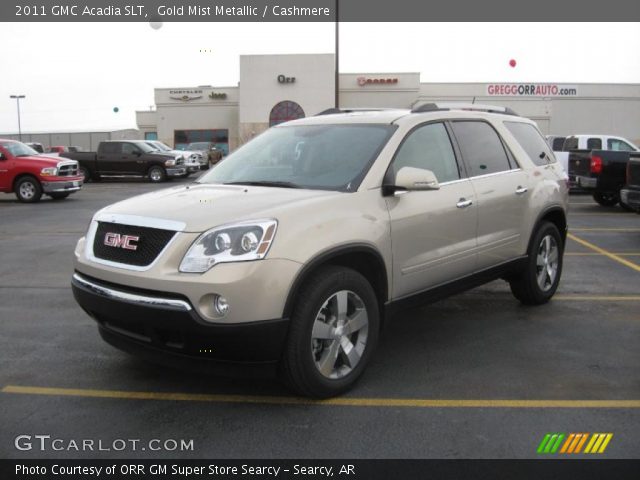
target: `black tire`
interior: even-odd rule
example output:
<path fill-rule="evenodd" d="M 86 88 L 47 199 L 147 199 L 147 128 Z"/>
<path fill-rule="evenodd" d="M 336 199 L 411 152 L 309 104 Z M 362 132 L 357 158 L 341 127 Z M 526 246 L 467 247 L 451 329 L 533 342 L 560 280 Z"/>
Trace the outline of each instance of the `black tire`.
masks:
<path fill-rule="evenodd" d="M 83 183 L 87 183 L 91 182 L 92 178 L 90 171 L 85 167 L 79 167 L 79 171 L 78 169 L 79 174 L 83 177 Z"/>
<path fill-rule="evenodd" d="M 302 395 L 317 398 L 325 398 L 337 395 L 351 388 L 362 373 L 377 343 L 380 323 L 377 298 L 372 286 L 362 275 L 352 269 L 335 266 L 327 266 L 317 271 L 301 288 L 294 307 L 286 345 L 280 367 L 283 380 L 292 390 Z M 316 322 L 322 323 L 332 337 L 314 337 L 314 326 Z M 344 321 L 331 314 L 331 307 L 339 308 L 339 298 L 344 298 Z M 322 358 L 335 358 L 326 363 L 325 374 L 321 373 L 319 364 Z M 355 330 L 351 332 L 342 330 L 345 325 L 352 325 Z M 343 345 L 346 340 L 351 347 L 348 354 Z M 319 321 L 321 314 L 326 323 Z"/>
<path fill-rule="evenodd" d="M 67 198 L 69 195 L 69 193 L 49 193 L 51 194 L 47 194 L 54 200 L 61 200 Z"/>
<path fill-rule="evenodd" d="M 509 279 L 511 290 L 514 296 L 522 303 L 526 305 L 539 305 L 548 302 L 556 292 L 561 276 L 562 270 L 564 245 L 558 229 L 554 224 L 545 221 L 540 224 L 532 237 L 527 254 L 526 267 L 520 272 Z M 542 253 L 546 246 L 545 242 L 548 236 L 552 246 L 555 244 L 555 275 L 553 279 L 546 269 L 547 263 L 545 262 L 542 267 L 538 263 L 538 257 Z M 542 280 L 544 288 L 540 285 L 538 280 Z M 546 275 L 542 274 L 544 268 Z M 553 258 L 553 253 L 548 255 Z"/>
<path fill-rule="evenodd" d="M 149 182 L 156 183 L 160 183 L 166 180 L 166 172 L 163 167 L 157 166 L 153 166 L 149 168 L 148 173 Z"/>
<path fill-rule="evenodd" d="M 619 197 L 618 193 L 612 192 L 597 192 L 593 194 L 593 198 L 596 202 L 602 206 L 609 207 L 615 206 L 619 201 Z"/>
<path fill-rule="evenodd" d="M 21 178 L 16 182 L 14 190 L 18 200 L 23 203 L 35 203 L 40 200 L 43 192 L 41 185 L 36 178 L 30 176 L 26 176 Z"/>

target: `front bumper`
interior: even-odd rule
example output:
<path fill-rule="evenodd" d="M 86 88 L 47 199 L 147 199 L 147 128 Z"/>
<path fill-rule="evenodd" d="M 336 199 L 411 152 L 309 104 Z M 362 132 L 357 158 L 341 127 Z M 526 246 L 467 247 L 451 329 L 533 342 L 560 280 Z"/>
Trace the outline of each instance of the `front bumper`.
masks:
<path fill-rule="evenodd" d="M 620 195 L 621 202 L 627 205 L 634 210 L 640 213 L 640 189 L 636 190 L 627 188 L 621 190 Z"/>
<path fill-rule="evenodd" d="M 75 272 L 72 278 L 72 291 L 77 302 L 99 325 L 100 333 L 104 340 L 120 349 L 162 361 L 181 360 L 202 360 L 247 363 L 274 363 L 278 361 L 285 343 L 289 324 L 288 319 L 267 320 L 236 324 L 225 324 L 209 322 L 199 316 L 186 297 L 154 291 L 135 289 L 109 283 Z"/>
<path fill-rule="evenodd" d="M 188 173 L 186 168 L 183 166 L 179 167 L 169 168 L 166 169 L 166 173 L 168 177 L 178 177 L 186 175 Z"/>
<path fill-rule="evenodd" d="M 41 183 L 44 194 L 55 193 L 72 193 L 78 191 L 82 188 L 83 182 L 80 176 L 76 179 L 70 180 L 64 180 L 42 181 Z"/>

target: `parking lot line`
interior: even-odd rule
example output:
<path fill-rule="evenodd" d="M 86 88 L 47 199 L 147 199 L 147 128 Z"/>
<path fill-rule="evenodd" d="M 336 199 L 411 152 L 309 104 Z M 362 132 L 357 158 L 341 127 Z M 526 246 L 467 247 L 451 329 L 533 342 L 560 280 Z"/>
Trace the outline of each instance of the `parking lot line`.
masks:
<path fill-rule="evenodd" d="M 601 253 L 585 252 L 565 252 L 564 255 L 567 256 L 603 256 L 603 254 Z M 611 254 L 624 257 L 625 256 L 640 256 L 640 252 L 610 252 Z"/>
<path fill-rule="evenodd" d="M 636 301 L 640 301 L 640 295 L 625 295 L 621 296 L 611 295 L 601 295 L 597 296 L 591 295 L 566 295 L 558 294 L 553 297 L 553 300 L 558 301 L 604 301 L 615 302 Z"/>
<path fill-rule="evenodd" d="M 611 259 L 636 271 L 640 273 L 640 265 L 636 264 L 608 251 L 589 242 L 576 236 L 571 233 L 567 233 L 567 237 L 576 242 L 601 254 L 606 256 Z"/>
<path fill-rule="evenodd" d="M 2 389 L 2 393 L 37 395 L 82 397 L 91 398 L 106 398 L 134 400 L 185 401 L 225 403 L 334 406 L 373 407 L 448 408 L 596 408 L 623 409 L 640 408 L 640 400 L 498 400 L 478 399 L 472 400 L 450 399 L 412 399 L 390 398 L 354 398 L 342 397 L 323 400 L 315 400 L 298 397 L 290 397 L 247 395 L 206 394 L 186 393 L 154 392 L 83 389 L 17 386 L 9 385 Z"/>

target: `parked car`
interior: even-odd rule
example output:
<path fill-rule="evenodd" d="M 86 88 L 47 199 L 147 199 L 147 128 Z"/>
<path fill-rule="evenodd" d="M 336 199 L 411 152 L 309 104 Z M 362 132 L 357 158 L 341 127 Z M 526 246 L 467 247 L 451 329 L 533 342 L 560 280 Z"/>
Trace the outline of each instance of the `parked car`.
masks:
<path fill-rule="evenodd" d="M 136 140 L 124 140 L 120 141 L 104 141 L 99 143 L 97 152 L 65 152 L 60 155 L 78 161 L 81 174 L 86 182 L 93 180 L 98 180 L 103 177 L 146 177 L 152 182 L 161 182 L 171 177 L 181 177 L 187 174 L 182 155 L 159 153 L 144 141 Z"/>
<path fill-rule="evenodd" d="M 599 150 L 571 150 L 569 154 L 569 177 L 573 179 L 577 187 L 591 193 L 595 201 L 602 206 L 611 207 L 619 203 L 623 209 L 629 210 L 630 208 L 621 198 L 621 190 L 626 181 L 626 174 L 630 153 L 625 151 Z"/>
<path fill-rule="evenodd" d="M 25 142 L 25 146 L 26 145 L 30 147 L 38 153 L 44 153 L 45 151 L 44 147 L 41 143 L 33 142 Z"/>
<path fill-rule="evenodd" d="M 171 148 L 162 142 L 155 140 L 145 140 L 147 144 L 154 148 L 159 152 L 168 154 L 179 155 L 184 158 L 184 164 L 188 173 L 192 173 L 210 168 L 205 157 L 200 151 L 175 150 Z"/>
<path fill-rule="evenodd" d="M 78 304 L 96 320 L 103 339 L 121 349 L 164 362 L 205 361 L 267 362 L 279 368 L 285 382 L 299 394 L 323 398 L 346 391 L 360 376 L 373 353 L 383 323 L 396 323 L 391 313 L 408 306 L 434 300 L 501 277 L 509 282 L 514 296 L 524 304 L 539 305 L 551 300 L 560 281 L 566 232 L 568 196 L 565 174 L 534 123 L 504 108 L 473 105 L 457 107 L 429 104 L 414 109 L 320 115 L 281 124 L 259 135 L 192 184 L 123 200 L 95 213 L 86 236 L 77 242 L 72 288 Z"/>
<path fill-rule="evenodd" d="M 55 153 L 59 154 L 69 152 L 69 151 L 68 147 L 64 146 L 52 146 L 47 149 L 47 153 Z"/>
<path fill-rule="evenodd" d="M 604 135 L 583 134 L 581 135 L 571 135 L 565 138 L 561 145 L 560 142 L 561 137 L 556 137 L 553 148 L 554 154 L 565 170 L 569 173 L 569 152 L 575 150 L 601 150 L 624 151 L 639 151 L 637 146 L 625 138 L 616 136 Z M 575 187 L 575 180 L 570 173 L 569 180 L 571 185 Z"/>
<path fill-rule="evenodd" d="M 631 154 L 627 164 L 626 175 L 626 186 L 621 191 L 621 204 L 627 205 L 631 209 L 640 214 L 640 154 Z"/>
<path fill-rule="evenodd" d="M 55 200 L 60 200 L 81 189 L 83 182 L 78 170 L 78 164 L 74 161 L 46 157 L 30 147 L 18 141 L 0 139 L 0 192 L 7 193 L 14 193 L 20 202 L 29 203 L 38 202 L 44 193 Z"/>
<path fill-rule="evenodd" d="M 208 160 L 209 165 L 212 166 L 219 162 L 222 158 L 223 154 L 222 150 L 218 149 L 215 143 L 211 142 L 194 142 L 187 145 L 187 150 L 192 151 L 200 151 Z"/>

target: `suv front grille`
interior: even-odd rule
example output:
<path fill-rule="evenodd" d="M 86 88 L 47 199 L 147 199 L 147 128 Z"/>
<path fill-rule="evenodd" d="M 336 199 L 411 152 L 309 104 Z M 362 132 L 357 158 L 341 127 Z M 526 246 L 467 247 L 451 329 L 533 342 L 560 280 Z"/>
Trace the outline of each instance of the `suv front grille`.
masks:
<path fill-rule="evenodd" d="M 63 164 L 58 167 L 58 176 L 77 176 L 78 174 L 78 167 L 77 163 L 72 163 L 74 164 Z"/>
<path fill-rule="evenodd" d="M 142 267 L 150 265 L 174 236 L 176 232 L 168 230 L 103 222 L 99 222 L 93 244 L 93 253 L 96 258 L 118 263 Z"/>

